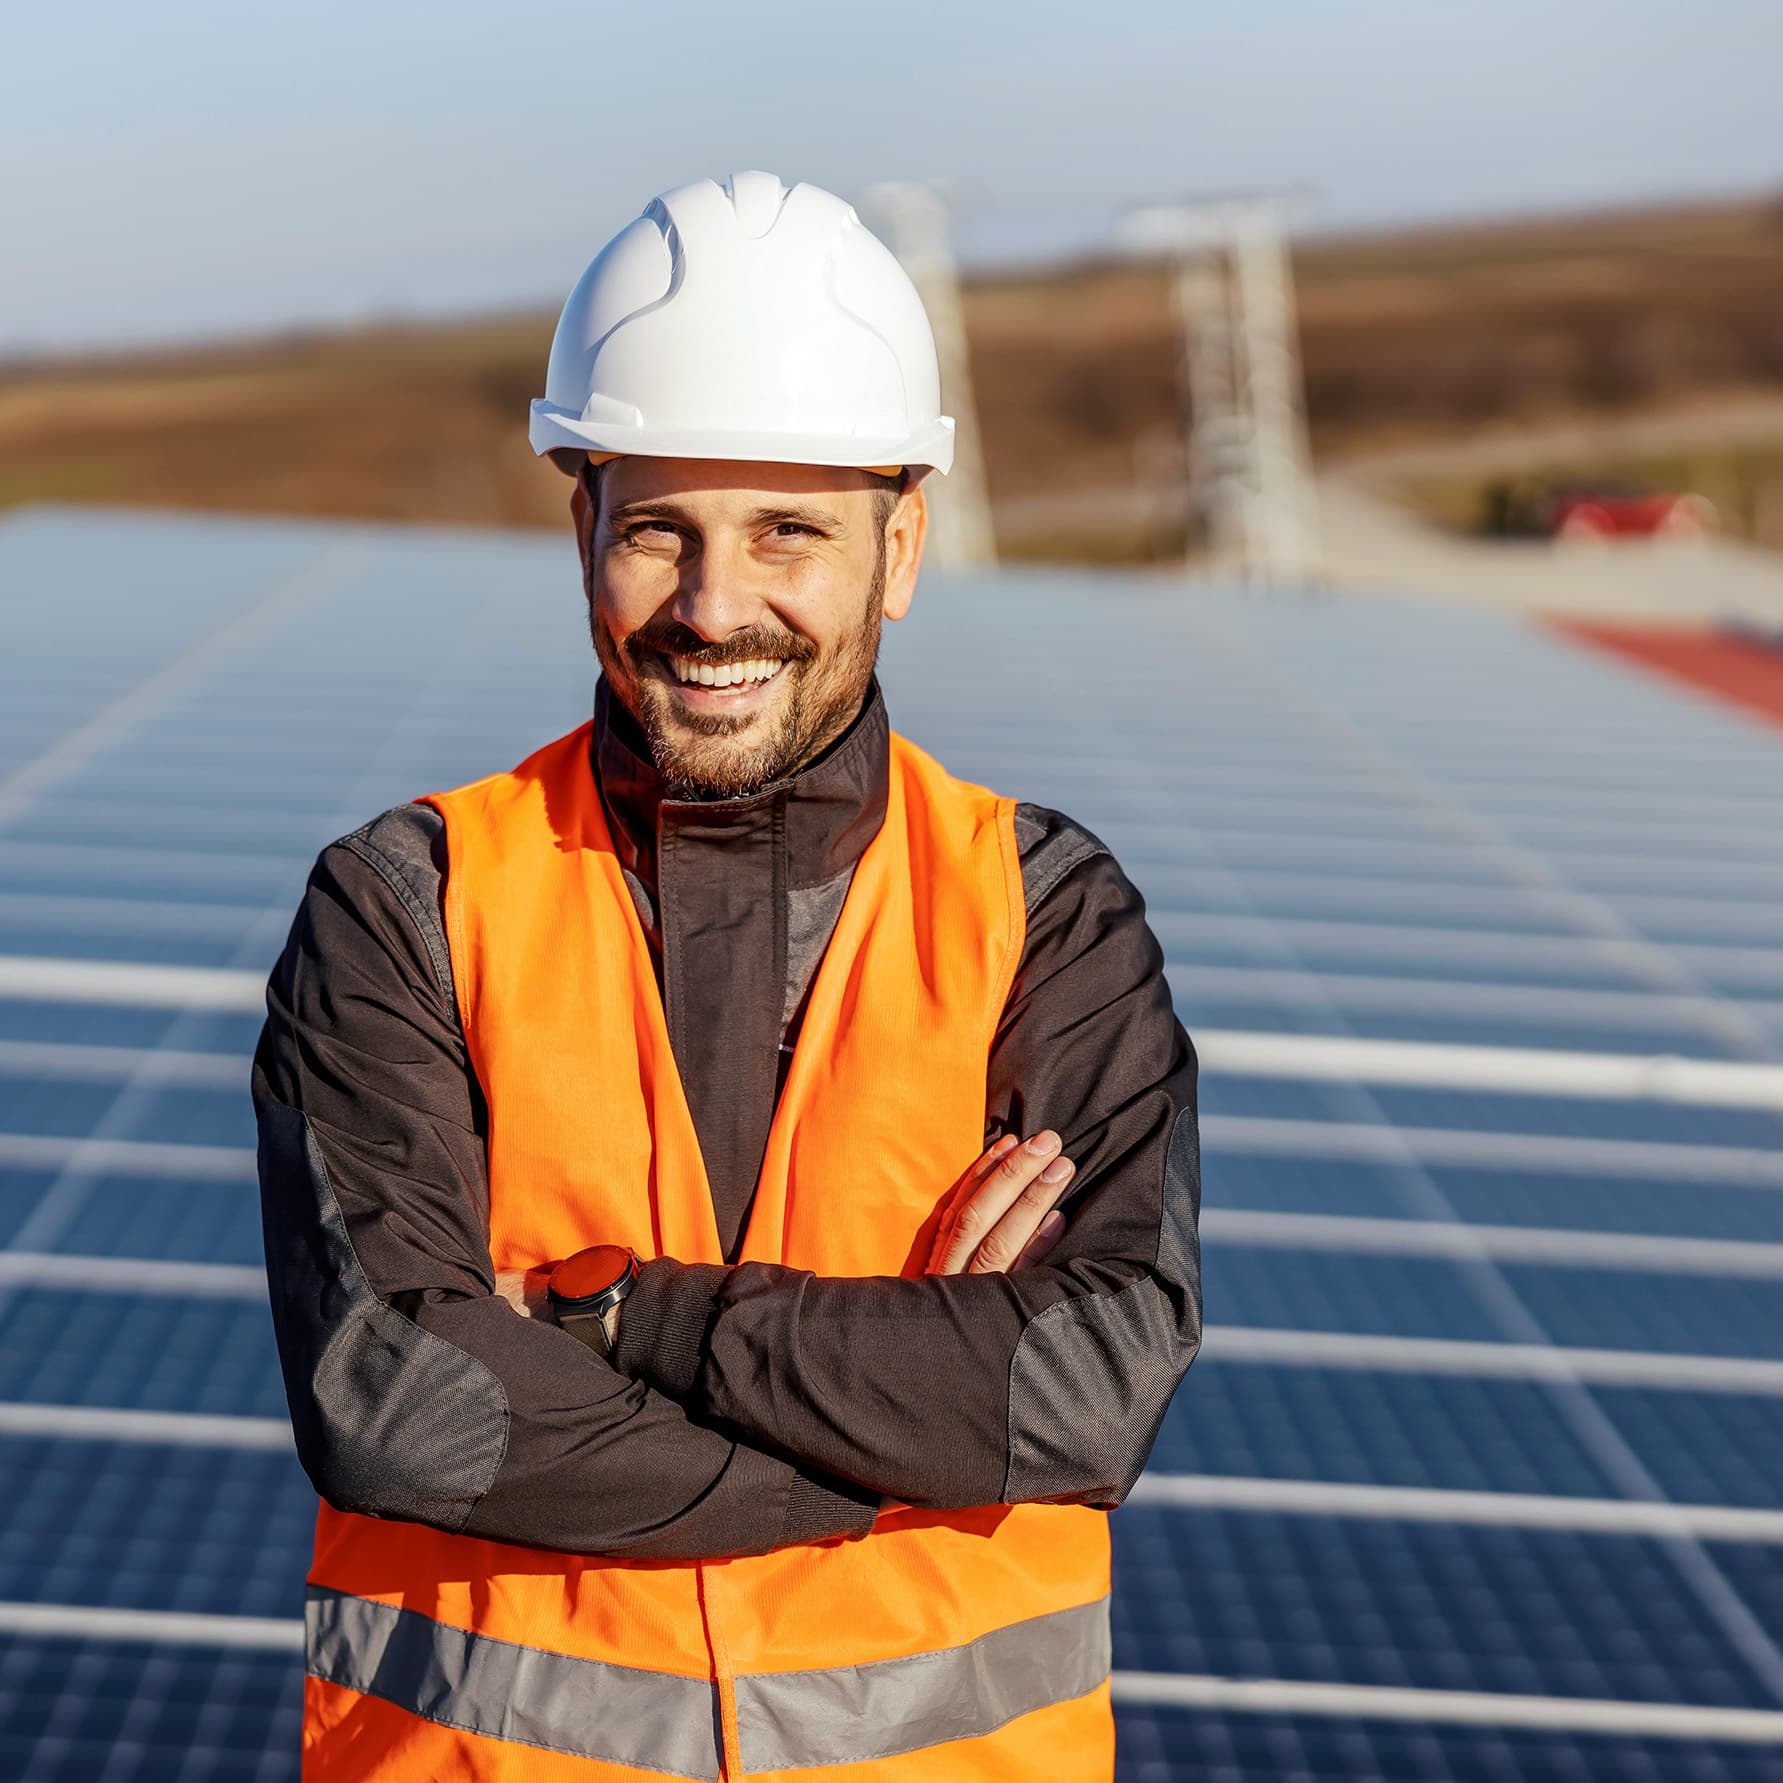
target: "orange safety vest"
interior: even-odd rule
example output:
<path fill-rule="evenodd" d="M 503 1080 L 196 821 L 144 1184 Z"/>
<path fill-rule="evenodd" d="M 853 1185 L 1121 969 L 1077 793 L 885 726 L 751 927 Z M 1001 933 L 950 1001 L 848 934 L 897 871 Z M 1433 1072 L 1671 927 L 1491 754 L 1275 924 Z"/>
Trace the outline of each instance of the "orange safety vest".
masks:
<path fill-rule="evenodd" d="M 1089 1508 L 1032 1505 L 937 1512 L 888 1507 L 865 1537 L 703 1562 L 630 1562 L 510 1545 L 322 1508 L 310 1581 L 304 1775 L 313 1781 L 487 1779 L 580 1783 L 651 1777 L 975 1780 L 1106 1779 L 1112 1774 L 1106 1516 Z M 461 1018 L 489 1111 L 490 1247 L 497 1270 L 526 1268 L 603 1240 L 690 1262 L 723 1262 L 703 1161 L 673 1054 L 647 942 L 606 829 L 584 726 L 506 773 L 433 798 L 448 830 L 446 918 Z M 951 778 L 932 759 L 894 735 L 885 823 L 861 857 L 818 974 L 766 1148 L 741 1257 L 843 1277 L 921 1273 L 948 1189 L 983 1148 L 986 1064 L 1023 942 L 1025 912 L 1010 802 Z"/>

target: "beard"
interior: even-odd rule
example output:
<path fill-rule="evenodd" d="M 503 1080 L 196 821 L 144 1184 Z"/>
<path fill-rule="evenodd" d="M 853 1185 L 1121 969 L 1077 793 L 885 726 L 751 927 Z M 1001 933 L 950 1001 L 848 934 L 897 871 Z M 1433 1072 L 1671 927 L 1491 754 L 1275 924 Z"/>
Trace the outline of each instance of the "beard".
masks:
<path fill-rule="evenodd" d="M 843 733 L 861 709 L 874 673 L 883 619 L 885 553 L 882 541 L 875 568 L 856 618 L 835 645 L 823 652 L 806 637 L 775 625 L 755 625 L 714 645 L 677 620 L 652 620 L 620 643 L 591 605 L 591 631 L 597 656 L 614 695 L 640 726 L 658 771 L 685 797 L 712 800 L 748 796 L 804 767 Z M 690 713 L 678 705 L 668 685 L 643 671 L 643 663 L 671 654 L 714 666 L 762 658 L 782 660 L 776 703 L 760 714 Z"/>

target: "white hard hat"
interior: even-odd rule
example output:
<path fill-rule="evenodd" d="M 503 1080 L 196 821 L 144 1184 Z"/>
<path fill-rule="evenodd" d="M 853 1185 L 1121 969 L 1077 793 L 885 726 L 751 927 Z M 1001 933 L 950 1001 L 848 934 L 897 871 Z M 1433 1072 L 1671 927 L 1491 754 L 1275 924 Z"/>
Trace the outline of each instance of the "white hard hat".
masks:
<path fill-rule="evenodd" d="M 531 404 L 530 441 L 570 469 L 585 453 L 712 458 L 945 472 L 952 462 L 954 422 L 939 413 L 939 378 L 932 334 L 917 291 L 898 262 L 839 197 L 807 183 L 788 189 L 771 173 L 742 171 L 721 186 L 707 179 L 679 187 L 653 200 L 590 264 L 565 303 L 552 345 L 544 397 Z"/>

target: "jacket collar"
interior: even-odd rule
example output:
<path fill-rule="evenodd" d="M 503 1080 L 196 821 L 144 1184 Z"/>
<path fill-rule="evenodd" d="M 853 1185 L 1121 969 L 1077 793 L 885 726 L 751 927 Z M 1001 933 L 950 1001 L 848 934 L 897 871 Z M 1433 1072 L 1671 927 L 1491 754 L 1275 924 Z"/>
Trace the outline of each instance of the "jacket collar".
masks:
<path fill-rule="evenodd" d="M 884 820 L 889 772 L 889 721 L 876 677 L 860 712 L 847 731 L 819 757 L 794 774 L 742 797 L 724 800 L 679 799 L 654 763 L 640 728 L 611 693 L 603 677 L 597 687 L 591 748 L 592 763 L 621 865 L 655 891 L 664 836 L 723 847 L 728 837 L 750 833 L 762 815 L 776 815 L 784 839 L 785 883 L 790 890 L 822 885 L 853 868 Z"/>

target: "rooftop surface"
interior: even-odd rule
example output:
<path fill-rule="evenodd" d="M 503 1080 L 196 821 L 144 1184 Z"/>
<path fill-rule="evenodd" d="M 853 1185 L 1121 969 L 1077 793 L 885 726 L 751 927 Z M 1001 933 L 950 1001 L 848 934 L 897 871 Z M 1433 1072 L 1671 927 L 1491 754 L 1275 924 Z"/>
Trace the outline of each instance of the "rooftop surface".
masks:
<path fill-rule="evenodd" d="M 1783 730 L 1525 619 L 1444 603 L 1249 596 L 1082 571 L 926 580 L 912 619 L 888 633 L 883 672 L 895 724 L 958 772 L 1071 813 L 1105 838 L 1144 893 L 1202 1069 L 1208 1339 L 1116 1530 L 1116 1682 L 1124 1780 L 1777 1779 L 1783 1725 Z M 263 1296 L 247 1073 L 264 983 L 318 848 L 392 803 L 504 767 L 586 716 L 593 676 L 571 543 L 507 535 L 38 509 L 0 521 L 0 1482 L 0 1775 L 30 1779 L 295 1778 L 301 1586 L 315 1501 L 292 1456 Z"/>

